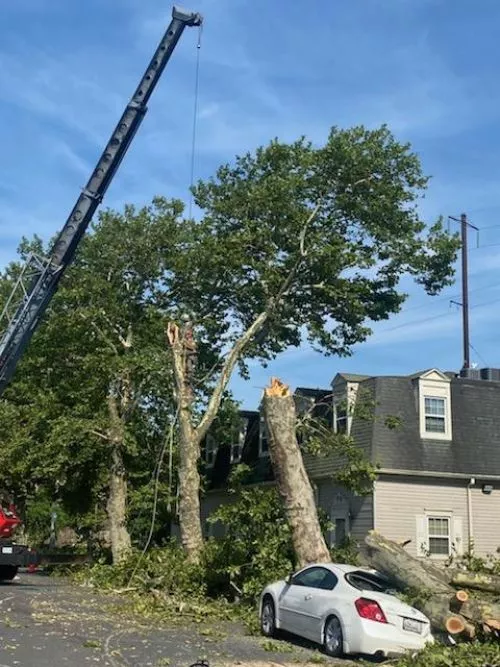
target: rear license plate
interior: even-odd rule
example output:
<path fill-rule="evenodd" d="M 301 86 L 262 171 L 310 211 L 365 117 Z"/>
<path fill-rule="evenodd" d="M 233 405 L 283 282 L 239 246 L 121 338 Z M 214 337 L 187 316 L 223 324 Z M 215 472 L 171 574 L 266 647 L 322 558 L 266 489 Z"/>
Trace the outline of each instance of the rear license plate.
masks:
<path fill-rule="evenodd" d="M 2 553 L 7 554 L 12 554 L 13 552 L 13 548 L 11 547 L 2 547 Z"/>
<path fill-rule="evenodd" d="M 403 630 L 415 633 L 421 634 L 422 630 L 422 624 L 420 621 L 408 618 L 403 618 Z"/>

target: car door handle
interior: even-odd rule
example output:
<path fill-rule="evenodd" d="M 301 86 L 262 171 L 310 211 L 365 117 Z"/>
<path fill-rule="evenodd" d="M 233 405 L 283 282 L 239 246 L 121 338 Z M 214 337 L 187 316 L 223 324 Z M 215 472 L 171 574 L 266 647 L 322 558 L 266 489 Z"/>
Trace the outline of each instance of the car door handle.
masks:
<path fill-rule="evenodd" d="M 313 596 L 310 594 L 308 594 L 304 596 L 305 601 L 306 600 L 308 600 L 312 599 Z"/>

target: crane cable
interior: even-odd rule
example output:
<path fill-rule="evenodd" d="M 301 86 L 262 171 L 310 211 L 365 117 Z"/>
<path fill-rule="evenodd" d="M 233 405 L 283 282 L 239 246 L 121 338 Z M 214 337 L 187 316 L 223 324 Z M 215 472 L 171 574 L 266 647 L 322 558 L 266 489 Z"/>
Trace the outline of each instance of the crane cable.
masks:
<path fill-rule="evenodd" d="M 200 25 L 198 33 L 197 52 L 195 74 L 194 99 L 192 132 L 191 155 L 190 180 L 189 218 L 191 219 L 192 215 L 193 196 L 192 189 L 194 185 L 195 156 L 196 150 L 196 141 L 198 112 L 199 88 L 200 55 L 202 31 L 204 25 Z"/>

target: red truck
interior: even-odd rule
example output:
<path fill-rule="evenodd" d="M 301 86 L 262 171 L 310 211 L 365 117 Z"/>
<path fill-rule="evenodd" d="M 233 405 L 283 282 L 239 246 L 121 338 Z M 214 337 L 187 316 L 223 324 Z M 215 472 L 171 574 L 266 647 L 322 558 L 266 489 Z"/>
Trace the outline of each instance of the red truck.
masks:
<path fill-rule="evenodd" d="M 17 513 L 15 506 L 11 503 L 7 508 L 0 506 L 0 580 L 12 580 L 17 574 L 19 567 L 27 567 L 38 564 L 39 560 L 37 553 L 25 545 L 19 544 L 15 541 L 14 535 L 16 530 L 22 522 Z"/>

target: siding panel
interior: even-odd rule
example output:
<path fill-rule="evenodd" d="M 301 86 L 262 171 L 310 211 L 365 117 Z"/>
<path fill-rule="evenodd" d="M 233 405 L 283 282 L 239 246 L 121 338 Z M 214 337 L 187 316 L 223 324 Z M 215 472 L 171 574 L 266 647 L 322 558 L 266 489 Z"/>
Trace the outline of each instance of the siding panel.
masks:
<path fill-rule="evenodd" d="M 372 496 L 360 497 L 354 495 L 344 488 L 329 481 L 316 482 L 318 490 L 318 506 L 327 512 L 330 517 L 334 511 L 347 511 L 350 519 L 350 536 L 356 540 L 363 540 L 368 531 L 373 528 L 373 500 Z"/>
<path fill-rule="evenodd" d="M 423 515 L 427 512 L 450 512 L 454 518 L 460 518 L 462 522 L 463 548 L 468 545 L 467 480 L 431 479 L 381 476 L 376 482 L 374 524 L 375 529 L 388 538 L 397 541 L 411 539 L 412 541 L 406 548 L 411 555 L 417 556 L 417 517 Z"/>
<path fill-rule="evenodd" d="M 489 554 L 498 555 L 496 552 L 500 545 L 500 484 L 493 485 L 493 490 L 491 494 L 484 494 L 481 489 L 482 483 L 478 481 L 476 485 L 480 488 L 472 488 L 471 493 L 473 517 L 473 531 L 474 547 L 477 554 L 487 555 Z"/>

